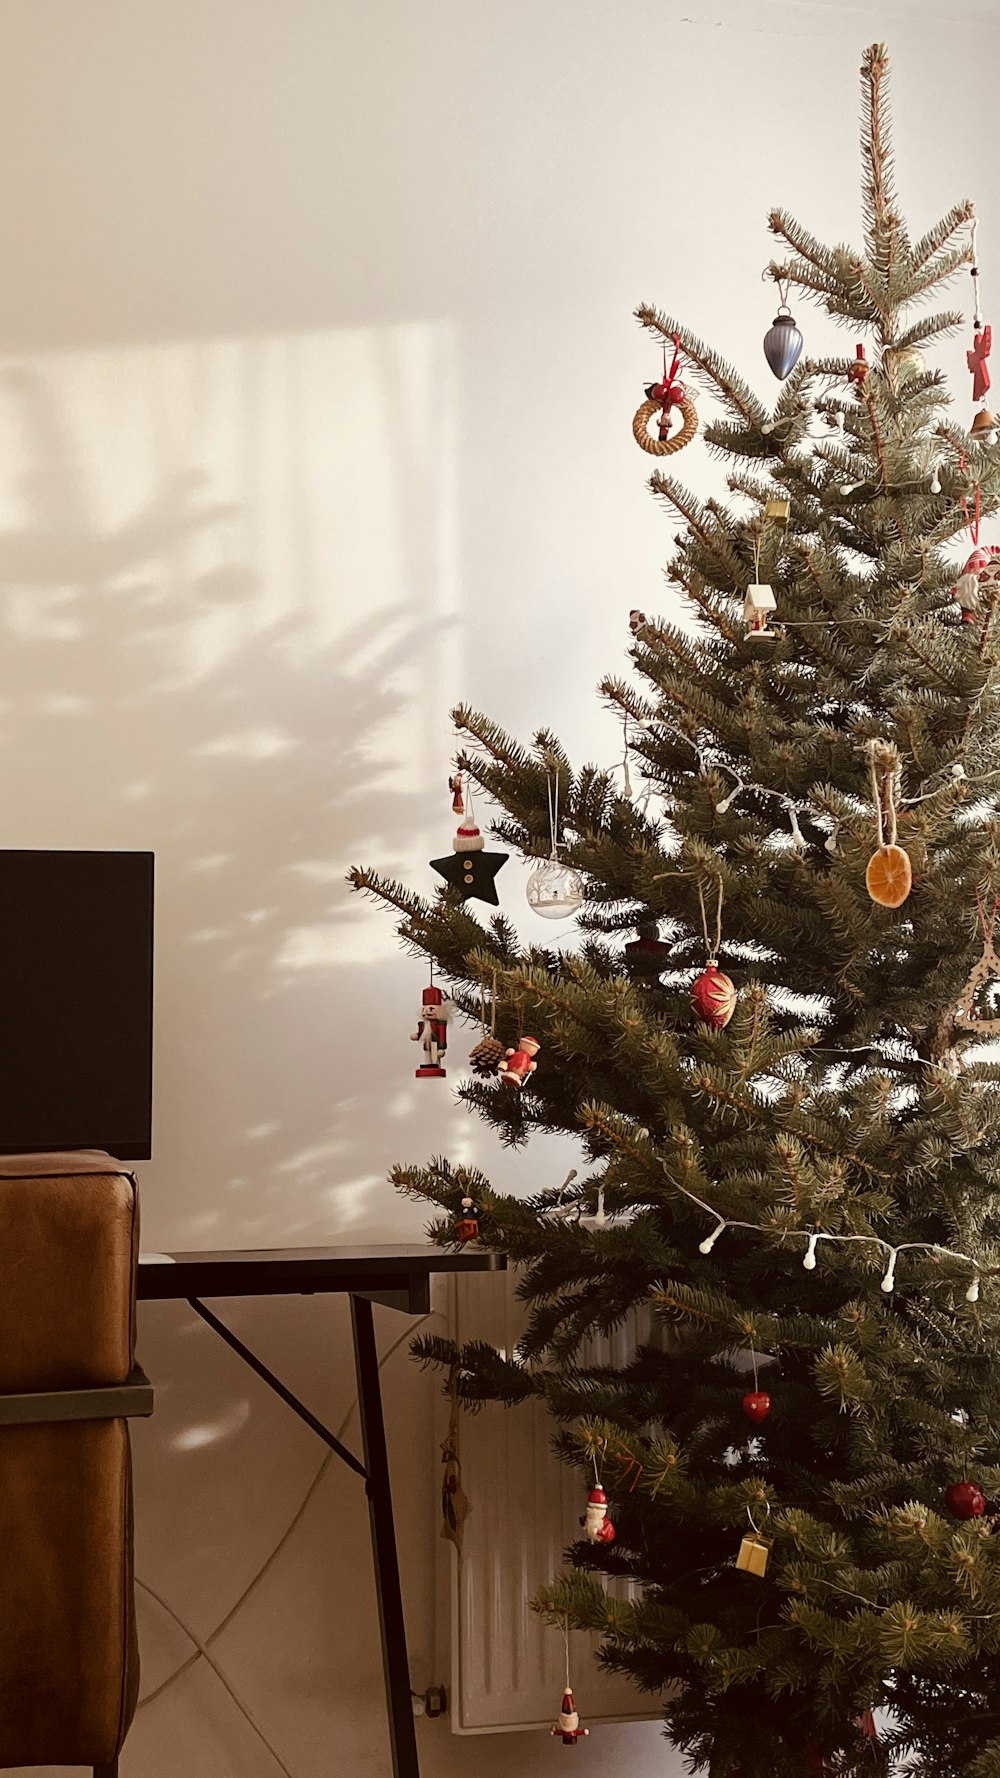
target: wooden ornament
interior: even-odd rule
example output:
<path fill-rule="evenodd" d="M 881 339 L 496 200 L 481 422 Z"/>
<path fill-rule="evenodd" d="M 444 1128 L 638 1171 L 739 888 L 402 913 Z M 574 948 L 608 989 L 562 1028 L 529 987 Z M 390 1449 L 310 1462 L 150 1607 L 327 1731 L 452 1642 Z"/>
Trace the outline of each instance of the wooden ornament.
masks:
<path fill-rule="evenodd" d="M 697 431 L 698 420 L 693 402 L 687 395 L 669 404 L 651 398 L 640 405 L 634 416 L 632 430 L 636 441 L 643 450 L 655 456 L 666 456 L 674 453 L 689 443 Z M 682 415 L 682 426 L 671 438 L 668 434 L 669 416 L 676 407 Z M 648 428 L 653 415 L 660 415 L 657 436 L 653 437 Z"/>
<path fill-rule="evenodd" d="M 977 898 L 981 926 L 983 933 L 983 954 L 973 968 L 967 981 L 955 1013 L 954 1023 L 959 1028 L 986 1037 L 1000 1035 L 1000 1015 L 983 1017 L 977 1015 L 975 1003 L 980 989 L 990 982 L 1000 982 L 1000 961 L 994 945 L 994 936 L 1000 899 L 995 900 L 992 916 L 988 926 L 981 901 Z"/>
<path fill-rule="evenodd" d="M 904 903 L 912 889 L 912 868 L 907 852 L 898 845 L 881 845 L 870 860 L 866 872 L 866 886 L 870 898 L 878 904 L 894 910 Z"/>

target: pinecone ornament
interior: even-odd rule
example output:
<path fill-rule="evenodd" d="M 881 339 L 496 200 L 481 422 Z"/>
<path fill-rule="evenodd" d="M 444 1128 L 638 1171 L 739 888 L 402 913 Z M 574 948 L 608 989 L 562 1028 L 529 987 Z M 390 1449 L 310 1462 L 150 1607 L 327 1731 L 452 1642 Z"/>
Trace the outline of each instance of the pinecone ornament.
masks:
<path fill-rule="evenodd" d="M 485 1036 L 471 1051 L 468 1058 L 470 1067 L 478 1076 L 494 1076 L 498 1064 L 505 1056 L 505 1046 L 493 1036 Z"/>

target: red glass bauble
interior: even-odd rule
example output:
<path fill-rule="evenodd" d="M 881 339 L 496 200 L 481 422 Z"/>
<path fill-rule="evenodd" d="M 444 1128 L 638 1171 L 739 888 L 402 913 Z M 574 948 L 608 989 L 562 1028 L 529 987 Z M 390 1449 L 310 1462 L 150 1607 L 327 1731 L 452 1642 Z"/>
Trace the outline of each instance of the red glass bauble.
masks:
<path fill-rule="evenodd" d="M 760 1391 L 752 1391 L 745 1395 L 742 1402 L 743 1410 L 748 1419 L 756 1423 L 760 1423 L 767 1418 L 771 1410 L 771 1398 L 768 1393 Z"/>
<path fill-rule="evenodd" d="M 967 1481 L 963 1481 L 951 1485 L 946 1491 L 945 1499 L 948 1509 L 953 1516 L 960 1520 L 968 1520 L 984 1515 L 986 1505 L 985 1496 L 977 1485 Z"/>
<path fill-rule="evenodd" d="M 713 962 L 709 964 L 693 985 L 691 996 L 693 1008 L 700 1019 L 717 1029 L 723 1029 L 732 1018 L 736 1003 L 736 989 L 730 978 Z"/>

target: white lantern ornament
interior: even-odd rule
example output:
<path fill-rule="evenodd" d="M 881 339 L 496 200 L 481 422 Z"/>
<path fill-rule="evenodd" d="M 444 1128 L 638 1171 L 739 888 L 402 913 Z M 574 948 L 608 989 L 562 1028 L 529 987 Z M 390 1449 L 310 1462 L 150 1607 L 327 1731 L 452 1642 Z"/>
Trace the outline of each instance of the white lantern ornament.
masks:
<path fill-rule="evenodd" d="M 580 873 L 559 859 L 558 820 L 559 773 L 550 773 L 548 784 L 548 799 L 550 820 L 551 850 L 549 858 L 539 863 L 529 876 L 526 886 L 526 898 L 529 906 L 534 912 L 547 919 L 560 920 L 569 918 L 577 913 L 584 900 L 584 880 Z"/>
<path fill-rule="evenodd" d="M 754 582 L 747 587 L 744 608 L 744 619 L 748 625 L 748 638 L 755 640 L 766 637 L 773 637 L 775 633 L 768 626 L 768 614 L 776 609 L 776 600 L 771 586 L 766 583 Z"/>

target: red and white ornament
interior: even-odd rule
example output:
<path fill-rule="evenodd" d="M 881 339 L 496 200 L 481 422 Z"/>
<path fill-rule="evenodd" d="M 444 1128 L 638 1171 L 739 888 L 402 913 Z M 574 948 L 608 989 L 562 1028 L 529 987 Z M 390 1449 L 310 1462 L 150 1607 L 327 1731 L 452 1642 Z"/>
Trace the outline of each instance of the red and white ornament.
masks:
<path fill-rule="evenodd" d="M 551 1735 L 561 1739 L 565 1745 L 574 1746 L 579 1739 L 586 1738 L 590 1731 L 580 1726 L 579 1715 L 576 1709 L 572 1690 L 568 1685 L 564 1692 L 560 1711 L 557 1722 L 551 1730 Z"/>
<path fill-rule="evenodd" d="M 541 1046 L 539 1041 L 530 1036 L 523 1036 L 517 1049 L 508 1048 L 504 1058 L 497 1070 L 500 1079 L 519 1090 L 537 1067 L 535 1058 Z"/>
<path fill-rule="evenodd" d="M 465 805 L 463 793 L 463 780 L 462 773 L 459 769 L 448 779 L 448 786 L 452 794 L 452 812 L 458 816 L 465 815 Z"/>
<path fill-rule="evenodd" d="M 723 1029 L 732 1018 L 736 1004 L 736 989 L 732 981 L 718 966 L 717 958 L 709 958 L 706 969 L 693 984 L 691 998 L 694 1011 L 702 1021 L 716 1029 Z"/>
<path fill-rule="evenodd" d="M 447 1048 L 447 1024 L 453 1006 L 440 989 L 432 984 L 424 989 L 417 1029 L 411 1036 L 411 1041 L 423 1041 L 424 1061 L 415 1071 L 416 1078 L 445 1078 L 446 1071 L 442 1064 Z"/>
<path fill-rule="evenodd" d="M 946 1491 L 945 1498 L 949 1512 L 957 1519 L 965 1521 L 984 1516 L 986 1508 L 986 1499 L 981 1489 L 975 1484 L 968 1481 L 963 1481 L 951 1485 Z"/>
<path fill-rule="evenodd" d="M 768 626 L 768 614 L 776 609 L 776 600 L 772 587 L 766 583 L 755 582 L 750 584 L 747 589 L 744 606 L 744 620 L 748 626 L 748 634 L 750 638 L 770 637 L 775 634 Z"/>
<path fill-rule="evenodd" d="M 1000 590 L 1000 545 L 978 545 L 969 557 L 958 581 L 952 589 L 952 597 L 961 607 L 961 621 L 965 624 L 974 623 L 980 610 L 980 593 L 992 594 Z"/>
<path fill-rule="evenodd" d="M 588 1493 L 585 1514 L 580 1521 L 588 1541 L 593 1544 L 605 1543 L 610 1545 L 616 1538 L 616 1528 L 608 1515 L 608 1506 L 606 1493 L 601 1485 L 597 1484 Z"/>

